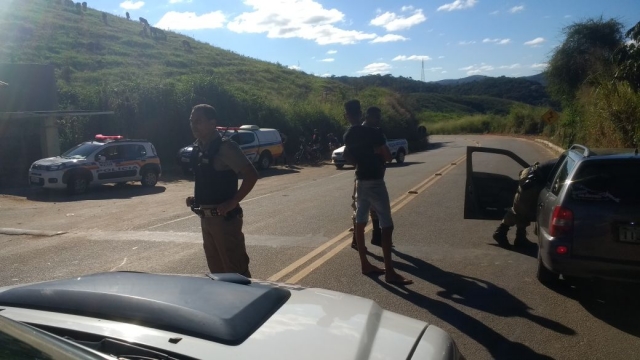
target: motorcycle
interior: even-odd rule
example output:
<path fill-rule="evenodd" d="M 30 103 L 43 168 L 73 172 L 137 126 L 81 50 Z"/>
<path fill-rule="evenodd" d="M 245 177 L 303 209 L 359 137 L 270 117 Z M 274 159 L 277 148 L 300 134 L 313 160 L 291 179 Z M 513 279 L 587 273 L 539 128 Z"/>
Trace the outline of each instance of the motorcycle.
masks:
<path fill-rule="evenodd" d="M 294 156 L 294 163 L 297 165 L 304 161 L 305 162 L 312 164 L 318 163 L 322 160 L 322 156 L 318 147 L 312 147 L 308 146 L 302 137 L 300 139 L 300 145 L 299 149 Z"/>

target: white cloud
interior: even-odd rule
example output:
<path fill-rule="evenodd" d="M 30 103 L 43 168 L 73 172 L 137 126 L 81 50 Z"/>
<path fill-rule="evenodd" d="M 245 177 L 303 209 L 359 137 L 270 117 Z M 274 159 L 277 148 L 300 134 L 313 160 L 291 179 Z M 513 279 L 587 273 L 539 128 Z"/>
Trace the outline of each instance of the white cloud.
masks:
<path fill-rule="evenodd" d="M 461 41 L 460 40 L 459 45 L 467 45 L 474 44 L 477 42 L 475 41 Z"/>
<path fill-rule="evenodd" d="M 521 65 L 518 63 L 510 65 L 505 65 L 498 67 L 501 69 L 514 69 L 521 68 Z"/>
<path fill-rule="evenodd" d="M 514 13 L 522 12 L 525 8 L 524 4 L 519 6 L 516 6 L 511 8 L 509 11 L 509 12 L 513 14 Z"/>
<path fill-rule="evenodd" d="M 486 65 L 484 62 L 479 65 L 476 64 L 465 67 L 458 69 L 461 71 L 466 71 L 467 75 L 475 75 L 483 73 L 487 73 L 495 69 L 494 67 L 490 65 Z"/>
<path fill-rule="evenodd" d="M 433 72 L 438 71 L 444 69 L 441 67 L 432 67 L 434 68 L 425 69 L 425 70 Z"/>
<path fill-rule="evenodd" d="M 335 54 L 339 51 L 335 50 L 331 50 L 327 51 L 327 54 Z"/>
<path fill-rule="evenodd" d="M 405 41 L 410 39 L 408 38 L 394 34 L 385 34 L 387 35 L 377 37 L 373 40 L 369 42 L 372 43 L 384 43 L 388 42 Z"/>
<path fill-rule="evenodd" d="M 509 39 L 500 39 L 496 38 L 496 39 L 485 38 L 483 41 L 483 43 L 495 43 L 499 45 L 505 45 L 510 43 L 512 41 Z"/>
<path fill-rule="evenodd" d="M 190 3 L 193 1 L 191 0 L 169 0 L 170 5 L 171 4 L 184 3 Z"/>
<path fill-rule="evenodd" d="M 438 59 L 442 59 L 446 57 L 445 56 L 439 56 Z"/>
<path fill-rule="evenodd" d="M 570 18 L 573 16 L 571 15 L 565 15 L 564 18 Z"/>
<path fill-rule="evenodd" d="M 157 22 L 156 27 L 161 28 L 175 30 L 189 30 L 212 29 L 223 28 L 226 21 L 225 15 L 220 11 L 218 11 L 197 15 L 193 12 L 182 12 L 169 11 Z"/>
<path fill-rule="evenodd" d="M 299 38 L 315 41 L 318 45 L 339 44 L 354 44 L 361 41 L 374 39 L 379 36 L 374 33 L 367 33 L 355 30 L 346 30 L 338 28 L 334 24 L 343 22 L 345 15 L 337 9 L 327 9 L 321 4 L 313 0 L 245 0 L 243 4 L 252 7 L 253 11 L 243 13 L 233 19 L 227 26 L 229 30 L 238 33 L 266 33 L 268 38 Z"/>
<path fill-rule="evenodd" d="M 479 1 L 475 0 L 455 0 L 454 2 L 442 5 L 443 6 L 438 7 L 437 11 L 449 11 L 460 10 L 470 8 L 474 6 Z"/>
<path fill-rule="evenodd" d="M 386 63 L 373 63 L 364 67 L 363 70 L 358 71 L 357 73 L 362 74 L 370 75 L 371 74 L 385 74 L 389 73 L 392 68 L 392 66 Z"/>
<path fill-rule="evenodd" d="M 417 9 L 411 16 L 407 17 L 402 16 L 391 12 L 386 12 L 379 15 L 375 18 L 370 21 L 370 25 L 378 26 L 383 27 L 388 31 L 397 31 L 407 29 L 412 27 L 423 22 L 427 19 L 424 15 L 421 9 Z"/>
<path fill-rule="evenodd" d="M 547 67 L 549 65 L 546 63 L 536 63 L 532 65 L 531 64 L 531 68 L 536 69 L 543 69 Z"/>
<path fill-rule="evenodd" d="M 127 10 L 136 10 L 142 8 L 145 4 L 145 2 L 143 1 L 139 1 L 135 2 L 128 0 L 121 3 L 120 2 L 120 7 Z"/>
<path fill-rule="evenodd" d="M 333 75 L 329 73 L 328 73 L 326 73 L 318 76 L 323 77 L 329 77 Z"/>
<path fill-rule="evenodd" d="M 491 12 L 490 15 L 498 15 L 499 14 L 499 10 L 498 10 Z"/>
<path fill-rule="evenodd" d="M 332 62 L 336 59 L 332 58 L 326 58 L 319 61 L 323 62 Z"/>
<path fill-rule="evenodd" d="M 427 61 L 431 60 L 431 57 L 424 55 L 412 55 L 410 56 L 400 55 L 395 57 L 392 61 L 420 61 L 424 60 Z"/>
<path fill-rule="evenodd" d="M 545 38 L 539 37 L 532 40 L 525 42 L 524 45 L 536 47 L 539 46 L 547 40 L 543 39 Z"/>
<path fill-rule="evenodd" d="M 447 73 L 447 71 L 443 71 L 440 73 L 445 74 Z"/>
<path fill-rule="evenodd" d="M 287 67 L 290 69 L 295 70 L 301 70 L 301 67 L 296 65 L 291 65 Z"/>
<path fill-rule="evenodd" d="M 414 7 L 412 6 L 402 6 L 401 11 L 405 12 L 406 11 L 410 11 L 414 9 Z"/>

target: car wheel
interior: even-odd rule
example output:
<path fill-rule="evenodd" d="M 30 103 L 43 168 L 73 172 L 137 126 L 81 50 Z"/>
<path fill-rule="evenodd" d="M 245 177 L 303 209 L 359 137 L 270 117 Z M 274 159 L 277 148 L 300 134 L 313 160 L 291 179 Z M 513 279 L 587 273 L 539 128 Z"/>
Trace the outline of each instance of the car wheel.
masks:
<path fill-rule="evenodd" d="M 337 170 L 343 169 L 344 165 L 345 164 L 336 164 L 335 166 Z"/>
<path fill-rule="evenodd" d="M 540 258 L 538 258 L 537 278 L 542 284 L 547 285 L 552 285 L 558 282 L 559 278 L 559 274 L 553 272 L 545 267 L 545 266 Z"/>
<path fill-rule="evenodd" d="M 88 179 L 84 176 L 80 175 L 77 175 L 70 178 L 67 184 L 67 189 L 69 194 L 73 195 L 77 195 L 85 193 L 88 189 L 89 183 Z"/>
<path fill-rule="evenodd" d="M 141 182 L 142 186 L 147 187 L 152 187 L 156 185 L 158 180 L 158 175 L 156 171 L 152 170 L 144 170 L 142 173 L 142 177 Z"/>
<path fill-rule="evenodd" d="M 268 152 L 263 152 L 260 157 L 258 162 L 260 169 L 265 170 L 269 168 L 271 164 L 272 160 L 271 154 Z"/>
<path fill-rule="evenodd" d="M 405 161 L 405 154 L 404 150 L 401 150 L 397 153 L 396 158 L 396 162 L 399 164 L 403 164 Z"/>

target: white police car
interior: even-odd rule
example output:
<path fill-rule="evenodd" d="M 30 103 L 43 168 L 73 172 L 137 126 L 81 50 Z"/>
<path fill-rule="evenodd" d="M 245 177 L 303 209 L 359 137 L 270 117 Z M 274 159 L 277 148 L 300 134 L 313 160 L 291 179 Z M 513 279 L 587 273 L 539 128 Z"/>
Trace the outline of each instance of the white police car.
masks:
<path fill-rule="evenodd" d="M 464 360 L 451 336 L 436 326 L 383 309 L 372 300 L 328 290 L 251 280 L 236 274 L 210 274 L 206 277 L 120 272 L 109 272 L 27 285 L 0 288 L 0 354 L 9 359 L 211 359 L 276 359 L 280 360 L 307 359 L 403 359 Z"/>
<path fill-rule="evenodd" d="M 155 186 L 161 173 L 160 160 L 154 147 L 149 141 L 125 139 L 121 136 L 110 136 L 96 135 L 96 141 L 85 142 L 74 147 L 59 156 L 38 160 L 31 165 L 29 172 L 29 183 L 34 186 L 53 189 L 66 189 L 72 194 L 79 194 L 87 191 L 90 185 L 112 183 L 122 183 L 130 181 L 140 181 L 143 186 L 151 187 Z"/>

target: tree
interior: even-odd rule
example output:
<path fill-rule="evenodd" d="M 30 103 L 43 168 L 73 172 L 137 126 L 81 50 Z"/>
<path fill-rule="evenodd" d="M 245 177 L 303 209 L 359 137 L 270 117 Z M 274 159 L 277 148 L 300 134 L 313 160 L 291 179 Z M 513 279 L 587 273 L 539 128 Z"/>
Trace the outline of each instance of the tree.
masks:
<path fill-rule="evenodd" d="M 613 53 L 623 44 L 622 24 L 614 19 L 604 20 L 600 18 L 573 23 L 562 30 L 566 37 L 562 44 L 554 51 L 549 62 L 547 77 L 551 94 L 566 105 L 574 101 L 577 90 L 585 83 L 599 75 L 607 76 L 614 73 Z"/>
<path fill-rule="evenodd" d="M 615 60 L 618 67 L 615 76 L 617 80 L 623 81 L 627 81 L 634 91 L 638 92 L 640 88 L 640 21 L 635 26 L 628 30 L 625 35 L 629 40 L 625 45 L 621 46 L 615 54 Z"/>

